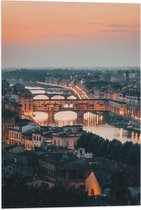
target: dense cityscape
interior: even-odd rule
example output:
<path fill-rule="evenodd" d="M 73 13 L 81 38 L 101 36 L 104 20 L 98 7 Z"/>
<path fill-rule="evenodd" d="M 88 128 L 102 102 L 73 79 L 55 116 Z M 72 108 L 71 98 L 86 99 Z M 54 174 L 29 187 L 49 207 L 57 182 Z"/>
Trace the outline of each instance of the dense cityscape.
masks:
<path fill-rule="evenodd" d="M 87 206 L 136 205 L 140 204 L 140 95 L 140 70 L 137 68 L 106 68 L 86 68 L 88 69 L 76 68 L 54 69 L 25 69 L 3 70 L 2 77 L 2 173 L 3 208 L 30 207 L 71 206 Z"/>
<path fill-rule="evenodd" d="M 93 2 L 40 1 L 25 1 L 2 1 L 2 101 L 2 136 L 1 141 L 2 163 L 2 208 L 32 208 L 65 207 L 136 206 L 141 205 L 140 166 L 140 143 L 141 139 L 140 92 L 140 3 L 104 3 L 98 0 Z"/>

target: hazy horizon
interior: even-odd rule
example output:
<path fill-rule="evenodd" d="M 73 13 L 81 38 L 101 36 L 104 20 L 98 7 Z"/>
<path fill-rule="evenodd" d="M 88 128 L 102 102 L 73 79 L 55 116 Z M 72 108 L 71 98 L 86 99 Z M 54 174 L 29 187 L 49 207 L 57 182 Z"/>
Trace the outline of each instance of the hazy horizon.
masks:
<path fill-rule="evenodd" d="M 102 70 L 106 69 L 104 70 L 120 70 L 118 69 L 122 70 L 126 69 L 131 70 L 132 68 L 132 70 L 136 69 L 134 70 L 139 69 L 140 71 L 140 66 L 121 66 L 111 67 L 113 66 L 105 67 L 100 66 L 90 67 L 73 67 L 64 66 L 60 67 L 29 67 L 31 68 L 27 67 L 16 67 L 2 68 L 2 71 L 7 71 L 22 70 L 52 70 L 59 69 L 66 70 L 64 69 L 71 70 L 73 69 L 78 70 Z"/>

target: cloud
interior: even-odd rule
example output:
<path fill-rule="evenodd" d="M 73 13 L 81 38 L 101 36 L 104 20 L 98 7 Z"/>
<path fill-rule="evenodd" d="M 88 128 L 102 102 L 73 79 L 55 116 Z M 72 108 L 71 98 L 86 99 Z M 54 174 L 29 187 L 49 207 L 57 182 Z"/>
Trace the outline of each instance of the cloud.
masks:
<path fill-rule="evenodd" d="M 103 26 L 109 28 L 138 28 L 141 26 L 137 25 L 123 24 L 116 23 L 110 24 L 109 24 L 97 22 L 90 22 L 91 25 L 98 26 Z"/>
<path fill-rule="evenodd" d="M 125 24 L 114 23 L 110 24 L 106 23 L 94 22 L 90 22 L 91 25 L 98 27 L 97 31 L 98 29 L 98 31 L 109 32 L 127 32 L 139 29 L 140 27 L 139 25 Z"/>
<path fill-rule="evenodd" d="M 101 29 L 98 31 L 105 32 L 121 32 L 126 31 L 128 30 L 120 29 L 116 28 L 118 29 L 114 28 L 112 29 Z"/>

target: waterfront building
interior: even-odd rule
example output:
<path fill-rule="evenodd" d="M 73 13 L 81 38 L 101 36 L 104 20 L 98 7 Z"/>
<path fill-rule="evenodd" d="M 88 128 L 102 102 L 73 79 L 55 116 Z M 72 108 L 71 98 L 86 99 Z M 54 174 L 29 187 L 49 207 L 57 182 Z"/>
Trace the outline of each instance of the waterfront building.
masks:
<path fill-rule="evenodd" d="M 9 139 L 8 137 L 7 143 L 11 144 L 12 145 L 16 144 L 17 145 L 23 145 L 26 149 L 31 150 L 33 148 L 32 135 L 33 130 L 38 129 L 38 126 L 33 122 L 29 120 L 23 119 L 19 119 L 17 123 L 15 124 L 17 125 L 11 126 L 8 128 L 9 135 Z"/>
<path fill-rule="evenodd" d="M 16 123 L 15 124 L 17 125 L 10 126 L 8 129 L 9 134 L 7 139 L 8 143 L 13 145 L 15 144 L 19 145 L 23 145 L 27 150 L 31 150 L 35 147 L 41 147 L 45 141 L 51 141 L 53 145 L 65 147 L 73 149 L 75 143 L 80 137 L 84 132 L 82 128 L 82 126 L 77 125 L 73 126 L 69 126 L 57 127 L 51 128 L 50 126 L 42 127 L 44 126 L 39 126 L 35 123 L 29 120 L 23 119 L 18 119 Z"/>
<path fill-rule="evenodd" d="M 72 133 L 69 134 L 65 132 L 61 132 L 59 133 L 53 133 L 53 141 L 54 145 L 59 146 L 65 147 L 68 148 L 73 149 L 74 147 L 75 142 L 79 139 L 82 134 L 78 133 L 77 135 L 77 133 L 73 134 L 75 133 L 70 134 Z"/>
<path fill-rule="evenodd" d="M 127 111 L 126 106 L 126 102 L 114 100 L 109 100 L 110 111 L 118 115 L 124 115 L 122 116 L 126 115 Z"/>
<path fill-rule="evenodd" d="M 18 100 L 19 104 L 23 105 L 22 106 L 22 115 L 28 116 L 32 115 L 33 111 L 33 99 L 30 95 L 28 96 L 23 95 L 19 95 L 19 99 Z"/>
<path fill-rule="evenodd" d="M 129 117 L 136 120 L 140 122 L 140 118 L 141 120 L 140 115 L 140 97 L 136 96 L 127 96 L 127 112 Z"/>

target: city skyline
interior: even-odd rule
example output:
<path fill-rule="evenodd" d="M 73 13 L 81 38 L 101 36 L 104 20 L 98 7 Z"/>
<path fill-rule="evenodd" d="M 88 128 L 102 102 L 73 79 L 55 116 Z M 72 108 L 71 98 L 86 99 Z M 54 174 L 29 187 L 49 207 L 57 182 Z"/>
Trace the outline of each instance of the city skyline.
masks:
<path fill-rule="evenodd" d="M 2 68 L 34 68 L 39 67 L 43 68 L 48 67 L 78 67 L 82 68 L 87 67 L 107 67 L 140 66 L 140 20 L 139 16 L 140 8 L 139 4 L 131 4 L 87 3 L 71 3 L 37 2 L 2 2 Z"/>

